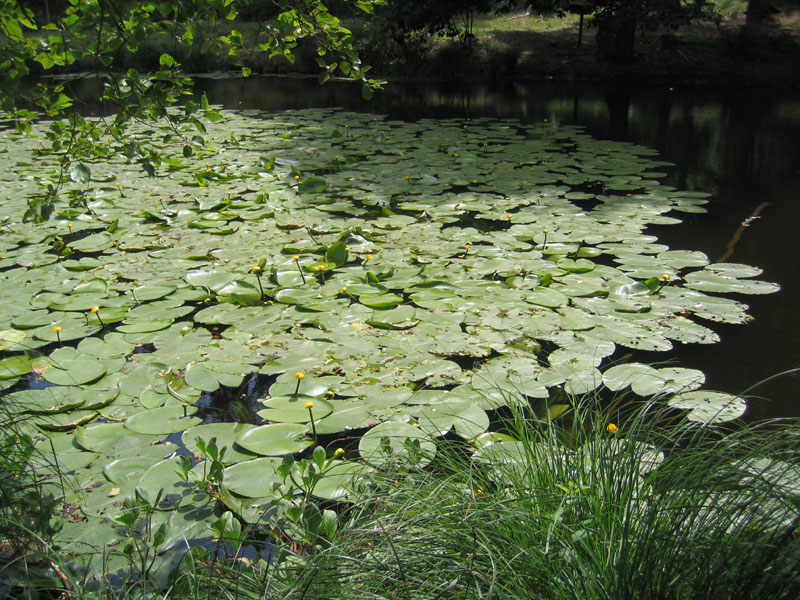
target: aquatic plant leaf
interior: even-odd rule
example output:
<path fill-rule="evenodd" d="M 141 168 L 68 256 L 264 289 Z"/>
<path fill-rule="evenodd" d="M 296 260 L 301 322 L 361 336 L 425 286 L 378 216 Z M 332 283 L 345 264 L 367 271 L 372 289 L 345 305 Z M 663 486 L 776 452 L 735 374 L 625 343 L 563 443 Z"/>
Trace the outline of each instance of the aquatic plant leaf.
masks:
<path fill-rule="evenodd" d="M 95 381 L 107 373 L 107 368 L 105 364 L 93 357 L 86 357 L 82 358 L 68 359 L 59 360 L 48 367 L 42 373 L 42 377 L 49 382 L 58 385 L 63 385 L 67 386 L 84 384 Z"/>
<path fill-rule="evenodd" d="M 30 372 L 32 368 L 33 360 L 29 357 L 25 355 L 13 355 L 0 360 L 0 379 L 13 379 Z"/>
<path fill-rule="evenodd" d="M 75 436 L 77 443 L 83 448 L 90 451 L 106 454 L 120 453 L 150 445 L 160 440 L 163 436 L 158 434 L 144 434 L 136 432 L 124 427 L 123 423 L 97 423 L 77 428 Z"/>
<path fill-rule="evenodd" d="M 217 295 L 220 301 L 229 302 L 242 306 L 256 306 L 260 304 L 262 300 L 262 293 L 256 286 L 246 281 L 240 280 L 235 280 L 227 284 L 217 290 Z"/>
<path fill-rule="evenodd" d="M 201 451 L 197 445 L 197 440 L 203 440 L 207 442 L 214 439 L 219 450 L 226 449 L 221 460 L 225 465 L 253 459 L 257 456 L 234 443 L 236 435 L 255 427 L 255 425 L 244 423 L 219 422 L 221 423 L 206 423 L 189 428 L 182 433 L 181 440 L 184 446 L 195 455 Z"/>
<path fill-rule="evenodd" d="M 316 177 L 311 177 L 301 181 L 298 187 L 299 191 L 305 193 L 323 193 L 328 187 L 328 183 L 324 179 Z"/>
<path fill-rule="evenodd" d="M 615 365 L 605 370 L 602 377 L 604 386 L 613 391 L 619 391 L 626 388 L 642 378 L 658 379 L 657 374 L 657 370 L 652 366 L 634 362 Z"/>
<path fill-rule="evenodd" d="M 137 433 L 162 435 L 179 432 L 202 423 L 202 418 L 190 416 L 198 411 L 196 406 L 180 405 L 169 405 L 139 412 L 127 419 L 124 424 L 125 428 Z"/>
<path fill-rule="evenodd" d="M 689 411 L 686 416 L 688 420 L 706 425 L 715 424 L 733 420 L 742 416 L 746 410 L 746 401 L 740 397 L 725 393 L 712 391 L 698 390 L 677 394 L 667 402 L 670 407 Z"/>
<path fill-rule="evenodd" d="M 358 448 L 361 456 L 369 464 L 380 468 L 392 466 L 419 468 L 423 467 L 431 461 L 436 451 L 436 446 L 432 437 L 419 429 L 407 423 L 398 421 L 385 421 L 372 428 L 360 439 Z"/>
<path fill-rule="evenodd" d="M 106 464 L 103 470 L 104 475 L 113 483 L 122 483 L 123 481 L 138 482 L 141 477 L 148 469 L 163 460 L 156 456 L 139 455 L 118 458 Z"/>
<path fill-rule="evenodd" d="M 26 333 L 22 331 L 10 330 L 2 330 L 0 333 L 0 350 L 5 350 L 13 348 L 22 342 L 26 337 Z"/>
<path fill-rule="evenodd" d="M 375 424 L 377 417 L 372 414 L 368 409 L 368 403 L 358 400 L 332 400 L 327 403 L 331 406 L 332 412 L 325 417 L 316 422 L 316 429 L 319 434 L 328 434 L 357 429 L 365 428 Z"/>
<path fill-rule="evenodd" d="M 305 435 L 311 430 L 307 425 L 288 423 L 279 423 L 270 425 L 263 425 L 238 434 L 235 439 L 237 444 L 250 451 L 263 456 L 280 456 L 288 454 L 293 454 L 302 450 L 313 444 L 313 439 Z"/>
<path fill-rule="evenodd" d="M 279 459 L 273 458 L 255 458 L 234 464 L 225 468 L 224 473 L 224 486 L 229 490 L 237 494 L 251 498 L 280 497 L 286 492 L 282 477 L 277 470 L 283 462 Z"/>
<path fill-rule="evenodd" d="M 370 466 L 359 463 L 343 461 L 334 465 L 330 468 L 325 470 L 322 478 L 313 489 L 313 496 L 324 500 L 339 501 L 350 501 L 356 496 L 364 478 L 375 471 Z"/>
<path fill-rule="evenodd" d="M 774 283 L 748 279 L 741 279 L 724 275 L 717 271 L 707 269 L 700 271 L 696 271 L 686 275 L 686 288 L 707 292 L 714 292 L 719 293 L 730 292 L 748 294 L 765 294 L 774 293 L 780 290 L 780 286 Z"/>
<path fill-rule="evenodd" d="M 266 421 L 281 423 L 310 423 L 313 415 L 314 423 L 330 414 L 333 410 L 332 406 L 324 400 L 300 394 L 283 396 L 274 396 L 263 402 L 265 409 L 257 411 L 257 415 Z M 305 404 L 310 401 L 314 404 L 311 410 L 305 408 Z"/>
<path fill-rule="evenodd" d="M 659 368 L 654 372 L 646 372 L 635 378 L 631 383 L 632 390 L 640 396 L 663 395 L 674 394 L 680 392 L 687 392 L 699 388 L 705 381 L 705 375 L 700 370 L 675 367 Z"/>

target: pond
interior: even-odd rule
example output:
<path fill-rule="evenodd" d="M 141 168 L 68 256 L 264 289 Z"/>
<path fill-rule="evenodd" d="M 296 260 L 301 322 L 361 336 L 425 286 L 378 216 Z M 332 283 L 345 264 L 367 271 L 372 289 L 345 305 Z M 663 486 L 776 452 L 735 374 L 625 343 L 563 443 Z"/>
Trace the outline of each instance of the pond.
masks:
<path fill-rule="evenodd" d="M 680 364 L 704 370 L 710 387 L 738 394 L 777 374 L 800 367 L 800 281 L 795 262 L 798 256 L 794 227 L 800 222 L 800 93 L 766 89 L 703 89 L 607 85 L 592 83 L 516 83 L 503 86 L 425 82 L 392 82 L 369 102 L 362 100 L 357 87 L 338 82 L 320 87 L 314 79 L 266 77 L 234 80 L 198 79 L 197 86 L 227 108 L 256 108 L 264 110 L 336 106 L 379 113 L 409 121 L 422 117 L 470 117 L 487 116 L 580 125 L 594 138 L 628 141 L 658 150 L 662 159 L 674 163 L 663 182 L 682 189 L 710 192 L 707 214 L 687 215 L 680 226 L 652 227 L 651 231 L 672 248 L 701 250 L 711 258 L 757 265 L 763 269 L 765 279 L 781 284 L 780 294 L 745 298 L 754 319 L 747 327 L 714 325 L 722 340 L 713 346 L 689 345 L 680 347 Z M 763 400 L 749 402 L 748 418 L 800 417 L 800 373 L 791 373 L 767 382 L 749 392 Z M 652 356 L 650 360 L 661 361 L 663 356 Z"/>
<path fill-rule="evenodd" d="M 210 116 L 205 148 L 187 152 L 181 140 L 152 124 L 131 126 L 127 137 L 152 141 L 173 155 L 157 178 L 149 178 L 121 155 L 71 166 L 67 189 L 77 206 L 60 205 L 50 221 L 35 225 L 18 222 L 37 179 L 55 174 L 54 157 L 35 152 L 41 129 L 24 138 L 5 130 L 0 176 L 9 192 L 3 221 L 0 359 L 4 409 L 20 415 L 45 457 L 38 466 L 56 488 L 64 475 L 57 542 L 76 549 L 71 567 L 90 576 L 131 567 L 123 551 L 105 560 L 105 551 L 154 530 L 153 546 L 165 574 L 179 555 L 169 548 L 246 524 L 260 527 L 293 515 L 296 497 L 337 501 L 358 496 L 357 482 L 384 468 L 417 468 L 431 462 L 443 435 L 477 452 L 491 446 L 493 456 L 514 455 L 517 442 L 491 425 L 496 411 L 522 410 L 536 423 L 569 412 L 569 397 L 606 387 L 603 400 L 665 393 L 670 407 L 699 425 L 736 420 L 745 412 L 746 402 L 732 394 L 755 382 L 734 379 L 781 368 L 776 353 L 796 362 L 788 310 L 771 342 L 729 348 L 739 331 L 748 339 L 784 296 L 792 297 L 794 280 L 758 252 L 752 235 L 777 206 L 792 206 L 769 185 L 754 199 L 732 195 L 727 159 L 705 161 L 703 170 L 673 153 L 669 131 L 699 131 L 725 111 L 717 104 L 657 103 L 658 96 L 566 96 L 549 86 L 498 92 L 445 93 L 431 85 L 399 86 L 368 105 L 352 98 L 353 89 L 289 79 L 211 80 L 202 82 L 211 101 L 234 109 Z M 754 135 L 750 175 L 791 183 L 794 147 L 767 144 L 797 122 L 797 103 L 778 104 Z M 769 407 L 751 399 L 749 415 L 792 415 L 791 394 L 777 387 Z M 685 132 L 680 149 L 728 147 Z M 726 346 L 736 361 L 712 364 Z"/>

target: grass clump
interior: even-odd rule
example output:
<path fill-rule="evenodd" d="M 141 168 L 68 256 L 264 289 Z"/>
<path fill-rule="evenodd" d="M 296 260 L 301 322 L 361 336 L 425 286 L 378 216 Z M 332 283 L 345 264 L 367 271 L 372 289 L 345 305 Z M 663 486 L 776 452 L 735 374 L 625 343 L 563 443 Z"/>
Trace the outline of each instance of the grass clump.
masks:
<path fill-rule="evenodd" d="M 798 499 L 800 495 L 799 428 L 793 423 L 742 426 L 726 433 L 688 423 L 651 402 L 628 410 L 623 423 L 611 424 L 587 402 L 576 403 L 562 425 L 529 421 L 520 411 L 506 425 L 516 441 L 497 441 L 467 455 L 462 451 L 445 449 L 437 463 L 439 472 L 416 473 L 387 480 L 378 494 L 351 511 L 350 521 L 330 548 L 316 555 L 299 576 L 304 597 L 387 598 L 794 598 L 800 591 L 800 574 L 793 568 L 800 556 Z"/>

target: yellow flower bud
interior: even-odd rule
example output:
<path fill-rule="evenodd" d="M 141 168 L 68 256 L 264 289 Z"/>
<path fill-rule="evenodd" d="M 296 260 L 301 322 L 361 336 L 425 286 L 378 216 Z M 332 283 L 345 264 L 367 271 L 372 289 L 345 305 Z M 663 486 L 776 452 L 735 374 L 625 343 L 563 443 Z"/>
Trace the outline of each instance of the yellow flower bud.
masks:
<path fill-rule="evenodd" d="M 100 311 L 99 306 L 95 305 L 90 309 L 92 313 L 96 313 Z"/>
<path fill-rule="evenodd" d="M 300 256 L 298 255 L 293 255 L 292 258 L 293 261 L 298 261 L 300 260 Z"/>
<path fill-rule="evenodd" d="M 340 293 L 343 294 L 347 292 L 347 288 L 346 286 L 342 286 L 340 289 Z"/>
<path fill-rule="evenodd" d="M 62 331 L 62 327 L 60 326 L 55 326 L 51 329 L 56 333 L 60 333 Z"/>
<path fill-rule="evenodd" d="M 334 453 L 334 457 L 337 458 L 342 456 L 345 454 L 345 450 L 342 448 L 337 448 Z"/>
<path fill-rule="evenodd" d="M 313 401 L 309 401 L 304 404 L 304 408 L 308 409 L 312 409 L 314 405 Z"/>
<path fill-rule="evenodd" d="M 367 254 L 366 257 L 367 260 L 371 260 L 373 259 L 373 255 L 369 254 Z"/>
<path fill-rule="evenodd" d="M 614 434 L 619 430 L 618 426 L 613 423 L 609 423 L 606 428 L 606 429 L 609 433 Z"/>
<path fill-rule="evenodd" d="M 301 372 L 298 372 L 294 374 L 296 379 L 300 380 L 304 379 L 305 375 Z"/>

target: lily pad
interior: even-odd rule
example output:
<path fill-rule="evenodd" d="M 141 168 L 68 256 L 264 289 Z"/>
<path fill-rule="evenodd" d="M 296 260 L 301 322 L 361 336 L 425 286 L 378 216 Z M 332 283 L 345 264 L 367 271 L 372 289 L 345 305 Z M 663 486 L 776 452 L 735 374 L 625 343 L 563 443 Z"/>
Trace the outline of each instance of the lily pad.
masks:
<path fill-rule="evenodd" d="M 282 496 L 285 491 L 282 478 L 277 471 L 283 461 L 273 458 L 258 458 L 237 463 L 227 467 L 224 472 L 224 484 L 226 488 L 237 494 L 251 498 L 276 497 Z"/>
<path fill-rule="evenodd" d="M 686 416 L 687 420 L 706 425 L 710 425 L 730 421 L 742 417 L 747 407 L 745 400 L 737 396 L 721 392 L 698 390 L 675 395 L 668 402 L 669 407 L 689 411 Z"/>
<path fill-rule="evenodd" d="M 331 404 L 321 399 L 299 394 L 295 395 L 271 397 L 263 403 L 266 408 L 257 412 L 258 416 L 266 421 L 282 423 L 309 423 L 312 418 L 316 421 L 325 417 L 333 411 Z M 310 410 L 304 407 L 308 403 L 313 405 Z"/>
<path fill-rule="evenodd" d="M 183 431 L 202 422 L 201 418 L 191 416 L 199 410 L 195 406 L 179 405 L 169 405 L 140 412 L 132 416 L 125 421 L 125 428 L 138 433 L 163 435 Z"/>
<path fill-rule="evenodd" d="M 432 437 L 416 427 L 404 422 L 396 421 L 387 421 L 377 425 L 369 430 L 359 441 L 359 451 L 362 457 L 370 464 L 377 467 L 399 466 L 421 468 L 428 464 L 436 453 L 436 446 Z"/>
<path fill-rule="evenodd" d="M 93 357 L 87 357 L 85 358 L 80 358 L 60 360 L 52 366 L 45 369 L 42 373 L 43 378 L 49 382 L 58 385 L 79 385 L 88 383 L 97 380 L 107 372 L 107 366 L 99 360 Z"/>
<path fill-rule="evenodd" d="M 309 426 L 291 423 L 281 423 L 256 427 L 236 435 L 236 443 L 242 447 L 256 454 L 264 456 L 280 456 L 299 452 L 313 444 L 313 440 L 306 435 L 309 431 Z"/>

